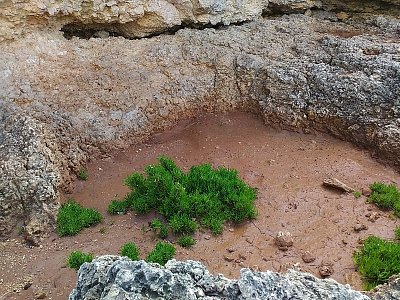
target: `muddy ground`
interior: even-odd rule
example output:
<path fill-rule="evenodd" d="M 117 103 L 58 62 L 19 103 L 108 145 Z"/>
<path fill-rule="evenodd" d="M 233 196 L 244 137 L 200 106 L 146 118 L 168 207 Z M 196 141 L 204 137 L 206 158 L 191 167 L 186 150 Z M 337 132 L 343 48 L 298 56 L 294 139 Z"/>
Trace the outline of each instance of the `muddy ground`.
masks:
<path fill-rule="evenodd" d="M 182 122 L 171 131 L 159 134 L 145 144 L 139 145 L 118 153 L 112 153 L 110 157 L 94 160 L 88 165 L 89 181 L 75 181 L 71 194 L 63 194 L 63 200 L 73 198 L 84 205 L 99 209 L 105 217 L 102 223 L 92 228 L 86 229 L 76 236 L 60 238 L 54 233 L 46 239 L 40 248 L 30 248 L 22 244 L 22 237 L 16 232 L 8 241 L 0 243 L 0 299 L 33 299 L 42 292 L 46 294 L 46 299 L 67 299 L 76 281 L 76 272 L 64 266 L 66 258 L 72 250 L 91 252 L 96 255 L 117 254 L 122 244 L 132 241 L 139 245 L 143 259 L 157 241 L 147 229 L 147 222 L 157 215 L 136 216 L 133 212 L 120 216 L 110 216 L 105 212 L 111 199 L 121 199 L 129 190 L 121 183 L 127 175 L 134 171 L 142 171 L 143 166 L 155 162 L 158 155 L 164 154 L 174 159 L 178 165 L 187 170 L 191 165 L 205 162 L 237 169 L 241 177 L 251 185 L 258 188 L 258 198 L 256 202 L 259 214 L 256 220 L 236 226 L 227 223 L 223 235 L 215 236 L 206 231 L 196 233 L 197 243 L 190 251 L 177 246 L 177 259 L 190 259 L 202 261 L 212 273 L 221 273 L 230 278 L 237 277 L 241 268 L 250 267 L 262 270 L 284 271 L 293 265 L 319 276 L 318 268 L 322 262 L 332 262 L 334 271 L 332 278 L 342 283 L 349 283 L 354 289 L 362 289 L 361 282 L 352 262 L 352 253 L 359 246 L 362 239 L 371 234 L 390 239 L 394 239 L 394 228 L 400 225 L 400 221 L 366 203 L 367 197 L 354 198 L 353 194 L 344 194 L 324 188 L 321 184 L 324 177 L 334 176 L 360 191 L 374 181 L 399 183 L 400 177 L 396 171 L 379 163 L 367 153 L 348 143 L 320 134 L 302 134 L 275 130 L 264 126 L 262 120 L 250 114 L 237 112 L 224 115 L 209 115 Z M 279 250 L 274 243 L 274 237 L 278 231 L 290 231 L 294 238 L 294 246 L 285 252 Z M 305 263 L 302 259 L 302 255 L 306 250 L 316 257 L 315 262 Z M 368 229 L 356 232 L 353 227 L 363 223 Z M 368 216 L 372 213 L 379 217 L 373 222 Z"/>

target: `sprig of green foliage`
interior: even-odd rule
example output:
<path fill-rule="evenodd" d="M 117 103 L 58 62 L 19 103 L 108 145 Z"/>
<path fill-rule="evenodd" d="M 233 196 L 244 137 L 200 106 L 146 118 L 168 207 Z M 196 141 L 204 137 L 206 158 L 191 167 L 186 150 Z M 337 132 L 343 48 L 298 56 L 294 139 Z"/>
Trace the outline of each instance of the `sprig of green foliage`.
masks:
<path fill-rule="evenodd" d="M 83 263 L 87 262 L 91 262 L 93 259 L 93 255 L 89 253 L 85 253 L 80 251 L 74 251 L 70 253 L 67 259 L 67 266 L 74 269 L 78 270 Z"/>
<path fill-rule="evenodd" d="M 132 260 L 139 260 L 139 250 L 135 244 L 131 242 L 128 242 L 121 247 L 120 254 L 121 256 L 125 256 L 131 259 Z"/>
<path fill-rule="evenodd" d="M 154 250 L 149 253 L 146 259 L 147 262 L 156 263 L 163 265 L 171 259 L 172 259 L 175 254 L 175 248 L 172 244 L 164 242 L 158 242 L 156 245 Z"/>
<path fill-rule="evenodd" d="M 68 200 L 68 201 L 62 204 L 59 210 L 57 217 L 57 231 L 60 236 L 65 236 L 74 235 L 81 231 L 83 228 L 92 226 L 102 221 L 102 216 L 97 210 L 83 207 L 79 204 L 72 200 Z"/>
<path fill-rule="evenodd" d="M 386 185 L 386 184 L 380 182 L 376 182 L 369 186 L 372 192 L 369 198 L 369 201 L 376 204 L 379 208 L 387 210 L 393 209 L 396 216 L 400 218 L 400 192 L 397 187 L 393 184 Z"/>
<path fill-rule="evenodd" d="M 132 190 L 125 199 L 126 206 L 141 214 L 147 213 L 154 209 L 166 218 L 173 232 L 179 234 L 192 234 L 200 225 L 210 228 L 214 234 L 222 233 L 224 222 L 229 221 L 240 223 L 247 219 L 255 218 L 257 214 L 254 204 L 256 197 L 256 189 L 250 187 L 239 178 L 237 171 L 220 167 L 215 169 L 209 164 L 194 165 L 186 174 L 170 159 L 162 156 L 158 158 L 159 163 L 145 167 L 145 174 L 134 173 L 125 178 L 125 184 Z"/>
<path fill-rule="evenodd" d="M 380 284 L 386 283 L 389 277 L 400 272 L 400 243 L 388 241 L 382 239 L 374 236 L 370 236 L 364 241 L 363 246 L 360 250 L 355 252 L 353 256 L 354 261 L 357 267 L 358 272 L 360 273 L 365 281 L 365 288 L 369 290 Z"/>

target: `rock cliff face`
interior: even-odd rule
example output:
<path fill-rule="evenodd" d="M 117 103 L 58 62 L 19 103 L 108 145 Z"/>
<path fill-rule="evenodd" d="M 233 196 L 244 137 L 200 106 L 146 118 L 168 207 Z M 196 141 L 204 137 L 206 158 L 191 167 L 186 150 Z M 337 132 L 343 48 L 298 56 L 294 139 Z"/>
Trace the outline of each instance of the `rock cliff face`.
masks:
<path fill-rule="evenodd" d="M 306 299 L 367 300 L 368 297 L 330 279 L 319 279 L 309 274 L 290 270 L 285 274 L 270 272 L 258 272 L 247 269 L 242 269 L 239 280 L 229 280 L 221 275 L 215 276 L 211 275 L 201 263 L 193 261 L 182 262 L 173 260 L 169 261 L 164 268 L 156 264 L 149 264 L 143 261 L 132 261 L 128 259 L 114 256 L 103 256 L 90 263 L 86 263 L 79 269 L 77 286 L 70 295 L 69 300 L 120 299 L 132 300 L 147 299 L 184 299 L 188 300 L 201 299 L 225 299 L 229 300 L 250 299 L 260 299 L 281 300 L 285 299 L 300 300 Z"/>

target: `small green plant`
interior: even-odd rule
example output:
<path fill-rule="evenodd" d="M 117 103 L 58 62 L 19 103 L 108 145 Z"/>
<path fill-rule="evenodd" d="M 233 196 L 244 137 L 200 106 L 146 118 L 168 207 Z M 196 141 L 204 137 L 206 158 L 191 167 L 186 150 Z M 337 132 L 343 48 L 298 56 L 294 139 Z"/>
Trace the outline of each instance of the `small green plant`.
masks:
<path fill-rule="evenodd" d="M 77 176 L 79 180 L 85 181 L 88 180 L 88 176 L 89 178 L 87 170 L 83 168 L 82 167 L 79 171 Z"/>
<path fill-rule="evenodd" d="M 194 166 L 185 174 L 172 160 L 162 156 L 158 158 L 159 164 L 145 166 L 145 175 L 134 173 L 125 178 L 125 184 L 132 190 L 125 198 L 126 206 L 141 214 L 147 213 L 154 209 L 166 219 L 171 230 L 177 234 L 191 234 L 197 230 L 200 225 L 207 227 L 215 234 L 221 233 L 225 222 L 230 221 L 240 223 L 247 219 L 255 218 L 257 214 L 254 204 L 256 197 L 256 189 L 250 187 L 239 178 L 237 171 L 220 167 L 215 169 L 209 164 Z"/>
<path fill-rule="evenodd" d="M 72 200 L 68 200 L 66 203 L 62 204 L 59 210 L 57 217 L 57 231 L 60 236 L 65 236 L 74 235 L 81 231 L 83 228 L 92 226 L 102 221 L 102 216 L 97 210 L 83 207 L 79 204 Z"/>
<path fill-rule="evenodd" d="M 23 234 L 25 230 L 24 226 L 19 226 L 17 230 L 18 235 L 22 235 Z"/>
<path fill-rule="evenodd" d="M 149 253 L 146 259 L 147 262 L 156 263 L 163 265 L 171 259 L 172 259 L 175 254 L 175 248 L 172 244 L 164 242 L 158 242 L 155 247 L 153 251 Z"/>
<path fill-rule="evenodd" d="M 126 201 L 112 200 L 107 209 L 107 212 L 112 215 L 121 214 L 125 214 L 128 208 L 128 204 Z"/>
<path fill-rule="evenodd" d="M 357 191 L 354 191 L 353 194 L 356 199 L 360 198 L 361 196 L 361 192 Z"/>
<path fill-rule="evenodd" d="M 185 248 L 189 248 L 194 245 L 195 245 L 196 242 L 193 237 L 189 236 L 185 235 L 187 236 L 183 236 L 178 239 L 177 242 L 179 245 Z"/>
<path fill-rule="evenodd" d="M 376 182 L 369 186 L 372 192 L 369 198 L 369 201 L 376 204 L 380 208 L 386 210 L 393 209 L 396 216 L 400 218 L 400 192 L 394 184 L 386 185 L 380 182 Z"/>
<path fill-rule="evenodd" d="M 387 282 L 388 278 L 392 275 L 400 273 L 400 243 L 388 241 L 382 239 L 374 236 L 369 236 L 364 242 L 361 250 L 355 252 L 353 256 L 354 261 L 359 273 L 361 274 L 365 282 L 365 288 L 369 290 L 380 284 Z"/>
<path fill-rule="evenodd" d="M 139 260 L 139 251 L 137 247 L 134 243 L 130 242 L 128 242 L 121 247 L 120 254 L 121 256 L 125 256 L 131 259 L 132 260 Z"/>
<path fill-rule="evenodd" d="M 164 239 L 168 237 L 168 228 L 159 218 L 155 218 L 150 222 L 150 226 L 155 233 L 161 238 Z"/>
<path fill-rule="evenodd" d="M 70 253 L 67 259 L 67 266 L 74 269 L 78 270 L 83 263 L 87 262 L 91 262 L 93 259 L 93 255 L 89 253 L 85 253 L 80 251 L 74 251 Z"/>
<path fill-rule="evenodd" d="M 395 233 L 396 239 L 400 240 L 400 227 L 398 227 L 395 229 Z"/>

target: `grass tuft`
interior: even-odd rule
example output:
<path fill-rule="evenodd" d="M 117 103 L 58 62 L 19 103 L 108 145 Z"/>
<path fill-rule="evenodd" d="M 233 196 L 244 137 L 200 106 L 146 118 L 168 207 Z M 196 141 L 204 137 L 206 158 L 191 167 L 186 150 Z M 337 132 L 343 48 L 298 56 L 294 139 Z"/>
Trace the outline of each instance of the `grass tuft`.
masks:
<path fill-rule="evenodd" d="M 172 259 L 175 254 L 175 248 L 172 244 L 164 242 L 158 242 L 156 245 L 154 250 L 149 253 L 146 259 L 147 262 L 156 263 L 157 263 L 163 266 L 164 265 L 171 259 Z"/>
<path fill-rule="evenodd" d="M 255 218 L 257 214 L 254 204 L 256 197 L 256 189 L 250 187 L 239 178 L 237 171 L 220 167 L 215 169 L 209 164 L 205 164 L 194 166 L 186 174 L 170 159 L 162 156 L 158 158 L 159 163 L 145 167 L 145 175 L 134 173 L 125 178 L 125 183 L 132 191 L 126 197 L 124 201 L 126 206 L 141 214 L 147 213 L 154 209 L 159 213 L 164 216 L 173 232 L 177 234 L 190 234 L 196 231 L 199 225 L 207 227 L 215 234 L 221 233 L 225 222 L 230 221 L 240 223 L 247 219 Z"/>
<path fill-rule="evenodd" d="M 83 168 L 82 167 L 79 171 L 77 176 L 79 180 L 84 181 L 88 180 L 89 176 L 87 170 Z"/>
<path fill-rule="evenodd" d="M 126 201 L 112 200 L 110 204 L 108 205 L 107 212 L 112 215 L 123 214 L 125 214 L 128 208 L 128 204 Z"/>
<path fill-rule="evenodd" d="M 161 238 L 164 239 L 168 237 L 168 228 L 159 218 L 155 218 L 150 222 L 150 226 L 155 233 Z"/>
<path fill-rule="evenodd" d="M 395 229 L 395 233 L 396 239 L 400 240 L 400 227 L 398 227 Z"/>
<path fill-rule="evenodd" d="M 177 242 L 179 245 L 185 248 L 189 248 L 193 246 L 196 242 L 194 238 L 190 236 L 186 235 L 187 236 L 183 236 L 178 239 Z"/>
<path fill-rule="evenodd" d="M 137 247 L 134 243 L 130 242 L 128 242 L 121 247 L 120 254 L 121 256 L 125 256 L 135 261 L 135 260 L 139 260 L 139 251 Z"/>
<path fill-rule="evenodd" d="M 101 222 L 102 218 L 101 214 L 97 210 L 83 207 L 79 204 L 72 200 L 68 200 L 66 203 L 62 204 L 59 210 L 57 217 L 57 231 L 60 236 L 67 236 L 74 235 L 81 231 L 83 228 L 92 226 L 100 222 Z"/>
<path fill-rule="evenodd" d="M 365 282 L 365 288 L 369 290 L 380 284 L 386 283 L 389 277 L 400 272 L 400 243 L 388 241 L 382 239 L 374 236 L 370 236 L 364 241 L 363 246 L 360 250 L 355 252 L 353 256 L 354 261 L 359 273 L 361 274 Z"/>
<path fill-rule="evenodd" d="M 67 266 L 74 269 L 78 270 L 83 263 L 87 262 L 91 262 L 93 259 L 93 255 L 89 253 L 85 253 L 80 251 L 74 251 L 70 253 L 67 259 Z"/>
<path fill-rule="evenodd" d="M 360 191 L 355 191 L 354 190 L 353 195 L 356 199 L 360 198 L 362 194 L 361 193 Z"/>
<path fill-rule="evenodd" d="M 400 192 L 394 184 L 386 185 L 380 182 L 376 182 L 372 184 L 371 183 L 370 188 L 372 192 L 369 198 L 369 201 L 375 204 L 380 208 L 386 210 L 393 209 L 396 216 L 400 218 Z"/>

